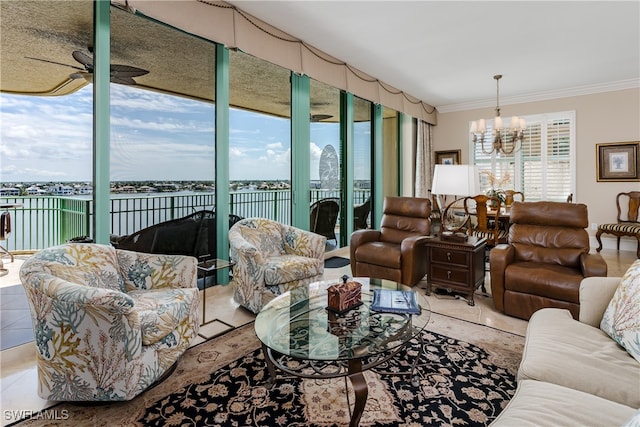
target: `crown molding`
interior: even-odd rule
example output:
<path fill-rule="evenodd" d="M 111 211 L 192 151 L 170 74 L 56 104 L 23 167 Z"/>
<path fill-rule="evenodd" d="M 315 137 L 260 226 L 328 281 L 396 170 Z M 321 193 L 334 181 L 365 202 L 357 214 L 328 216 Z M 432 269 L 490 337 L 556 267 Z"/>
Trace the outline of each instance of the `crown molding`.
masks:
<path fill-rule="evenodd" d="M 633 79 L 623 80 L 601 84 L 582 86 L 571 88 L 556 90 L 539 92 L 535 93 L 508 97 L 500 97 L 500 106 L 548 100 L 562 98 L 623 90 L 640 88 L 640 78 Z M 437 106 L 438 114 L 477 109 L 488 107 L 495 107 L 495 98 L 475 101 Z"/>

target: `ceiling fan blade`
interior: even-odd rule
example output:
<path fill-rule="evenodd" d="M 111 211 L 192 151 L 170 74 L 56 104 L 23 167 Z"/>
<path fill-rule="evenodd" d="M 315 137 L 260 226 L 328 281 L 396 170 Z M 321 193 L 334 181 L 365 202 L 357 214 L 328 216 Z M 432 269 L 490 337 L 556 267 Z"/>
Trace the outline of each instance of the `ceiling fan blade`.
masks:
<path fill-rule="evenodd" d="M 110 68 L 110 74 L 112 77 L 135 77 L 145 75 L 149 73 L 149 71 L 135 67 L 126 65 L 112 64 Z"/>
<path fill-rule="evenodd" d="M 112 76 L 110 80 L 113 83 L 121 84 L 126 85 L 135 85 L 136 83 L 134 79 L 130 77 L 122 76 Z"/>
<path fill-rule="evenodd" d="M 25 57 L 26 59 L 30 59 L 48 63 L 65 66 L 68 67 L 79 70 L 84 70 L 84 69 L 73 65 L 67 64 L 49 60 L 44 59 L 40 58 L 30 57 Z"/>
<path fill-rule="evenodd" d="M 87 70 L 89 70 L 93 68 L 93 57 L 81 51 L 77 50 L 72 52 L 72 55 L 75 60 L 81 64 L 84 65 Z"/>
<path fill-rule="evenodd" d="M 334 116 L 326 114 L 312 114 L 310 118 L 311 122 L 318 122 L 322 120 L 328 119 Z"/>

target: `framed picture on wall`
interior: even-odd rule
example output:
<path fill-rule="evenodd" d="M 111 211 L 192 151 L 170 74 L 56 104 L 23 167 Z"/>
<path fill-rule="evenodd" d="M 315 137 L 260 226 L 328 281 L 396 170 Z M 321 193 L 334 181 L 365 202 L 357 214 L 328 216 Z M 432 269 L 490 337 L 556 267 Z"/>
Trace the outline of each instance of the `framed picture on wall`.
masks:
<path fill-rule="evenodd" d="M 435 163 L 438 164 L 452 165 L 456 165 L 460 164 L 461 156 L 461 150 L 451 150 L 449 151 L 435 151 Z"/>
<path fill-rule="evenodd" d="M 597 168 L 597 182 L 609 181 L 611 182 L 640 181 L 640 159 L 639 154 L 640 142 L 625 142 L 621 143 L 610 143 L 596 144 Z"/>

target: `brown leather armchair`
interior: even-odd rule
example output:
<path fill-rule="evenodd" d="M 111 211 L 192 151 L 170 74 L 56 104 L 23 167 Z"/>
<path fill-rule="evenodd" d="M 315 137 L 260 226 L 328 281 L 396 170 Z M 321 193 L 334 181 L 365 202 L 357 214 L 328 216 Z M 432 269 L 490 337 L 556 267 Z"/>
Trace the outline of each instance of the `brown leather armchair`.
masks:
<path fill-rule="evenodd" d="M 356 231 L 351 235 L 350 242 L 351 267 L 354 277 L 371 277 L 392 280 L 410 286 L 416 285 L 427 272 L 427 252 L 425 244 L 430 233 L 431 223 L 430 219 L 431 211 L 431 201 L 426 198 L 398 197 L 385 197 L 380 231 L 369 229 Z"/>
<path fill-rule="evenodd" d="M 607 275 L 607 266 L 600 254 L 589 254 L 589 235 L 585 229 L 588 225 L 587 205 L 543 201 L 541 202 L 513 202 L 511 213 L 508 243 L 499 245 L 490 251 L 490 271 L 492 296 L 497 310 L 511 316 L 527 319 L 537 310 L 546 307 L 551 307 L 568 309 L 574 318 L 578 318 L 580 301 L 579 296 L 580 282 L 586 277 Z"/>

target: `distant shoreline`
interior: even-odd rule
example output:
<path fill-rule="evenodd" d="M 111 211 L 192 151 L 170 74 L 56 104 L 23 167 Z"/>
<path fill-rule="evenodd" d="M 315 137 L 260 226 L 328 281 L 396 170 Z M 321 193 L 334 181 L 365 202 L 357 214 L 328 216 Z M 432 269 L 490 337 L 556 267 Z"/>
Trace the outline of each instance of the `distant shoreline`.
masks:
<path fill-rule="evenodd" d="M 215 193 L 215 181 L 154 181 L 145 180 L 141 181 L 111 181 L 110 195 L 149 195 L 174 193 Z M 57 181 L 55 182 L 10 182 L 0 183 L 0 197 L 41 196 L 90 196 L 93 191 L 92 183 L 85 181 Z M 291 186 L 290 180 L 234 180 L 229 182 L 229 191 L 234 192 L 257 191 L 290 190 Z M 366 189 L 370 187 L 370 180 L 361 180 L 355 182 L 357 188 Z M 312 190 L 320 190 L 321 185 L 320 180 L 310 180 L 310 186 Z"/>

